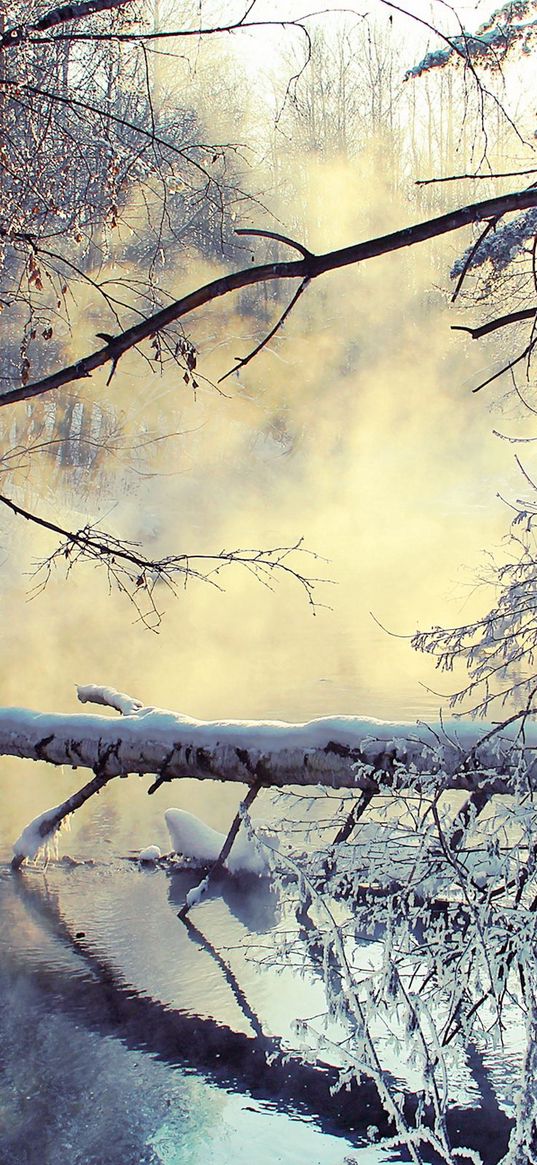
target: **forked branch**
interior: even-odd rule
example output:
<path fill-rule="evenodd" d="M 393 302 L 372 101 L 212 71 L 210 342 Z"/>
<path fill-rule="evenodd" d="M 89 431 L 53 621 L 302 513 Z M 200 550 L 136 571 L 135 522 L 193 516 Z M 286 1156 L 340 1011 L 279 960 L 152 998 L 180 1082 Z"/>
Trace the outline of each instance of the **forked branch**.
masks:
<path fill-rule="evenodd" d="M 153 337 L 171 324 L 218 298 L 243 288 L 271 281 L 287 279 L 312 280 L 329 271 L 356 264 L 460 229 L 473 223 L 497 219 L 507 213 L 537 206 L 537 189 L 530 189 L 478 202 L 389 234 L 319 255 L 306 254 L 300 259 L 253 266 L 215 279 L 168 305 L 110 339 L 103 347 L 50 375 L 32 383 L 7 391 L 0 396 L 0 406 L 32 398 L 77 380 L 88 378 L 93 371 L 109 362 L 118 362 L 122 355 L 146 339 Z"/>
<path fill-rule="evenodd" d="M 141 621 L 151 630 L 157 631 L 163 618 L 157 589 L 163 585 L 174 594 L 178 580 L 184 585 L 195 579 L 224 590 L 220 578 L 223 569 L 233 564 L 244 568 L 270 590 L 278 579 L 286 577 L 298 583 L 313 609 L 318 606 L 314 596 L 315 585 L 329 580 L 306 575 L 294 563 L 298 555 L 306 555 L 316 560 L 319 556 L 303 547 L 301 538 L 295 544 L 264 549 L 244 548 L 197 554 L 183 553 L 150 560 L 142 551 L 139 544 L 120 539 L 90 523 L 76 530 L 70 530 L 23 508 L 0 493 L 0 502 L 13 513 L 63 539 L 50 555 L 38 563 L 34 575 L 36 581 L 33 594 L 44 589 L 55 566 L 63 565 L 69 572 L 74 564 L 83 561 L 90 561 L 104 566 L 110 582 L 127 595 L 134 606 Z"/>

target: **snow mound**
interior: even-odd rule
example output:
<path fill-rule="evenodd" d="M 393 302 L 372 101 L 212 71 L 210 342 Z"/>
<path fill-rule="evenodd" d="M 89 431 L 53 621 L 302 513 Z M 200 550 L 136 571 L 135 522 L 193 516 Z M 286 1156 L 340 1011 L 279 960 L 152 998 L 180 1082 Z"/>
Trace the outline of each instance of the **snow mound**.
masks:
<path fill-rule="evenodd" d="M 159 847 L 155 845 L 151 845 L 140 851 L 138 859 L 140 862 L 151 863 L 158 861 L 161 857 L 161 851 Z"/>
<path fill-rule="evenodd" d="M 217 860 L 225 841 L 226 835 L 214 829 L 189 812 L 171 807 L 165 813 L 165 819 L 174 852 L 203 865 L 211 864 Z M 244 826 L 242 825 L 225 864 L 230 873 L 248 872 L 261 875 L 269 872 L 268 860 L 263 851 L 263 847 L 256 844 L 248 835 Z M 270 845 L 274 850 L 278 846 L 271 836 Z M 262 842 L 265 836 L 261 831 L 259 837 Z"/>

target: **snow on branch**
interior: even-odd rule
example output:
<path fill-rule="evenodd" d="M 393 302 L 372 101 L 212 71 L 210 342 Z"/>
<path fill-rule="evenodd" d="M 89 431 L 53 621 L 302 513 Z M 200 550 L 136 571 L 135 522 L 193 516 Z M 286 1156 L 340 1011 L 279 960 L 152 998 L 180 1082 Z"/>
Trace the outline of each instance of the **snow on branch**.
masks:
<path fill-rule="evenodd" d="M 104 779 L 136 773 L 156 775 L 155 787 L 165 782 L 186 777 L 250 784 L 256 780 L 273 787 L 322 785 L 333 788 L 368 790 L 435 786 L 473 790 L 484 786 L 491 795 L 514 790 L 522 756 L 532 760 L 537 746 L 537 728 L 525 721 L 522 739 L 518 716 L 505 727 L 455 719 L 435 724 L 398 723 L 352 716 L 330 716 L 296 724 L 277 721 L 222 720 L 206 721 L 154 707 L 144 707 L 130 697 L 103 686 L 90 685 L 79 688 L 80 701 L 106 705 L 123 713 L 118 719 L 107 715 L 41 713 L 19 708 L 0 709 L 0 754 L 92 769 Z"/>
<path fill-rule="evenodd" d="M 148 791 L 152 793 L 164 783 L 185 777 L 233 782 L 253 788 L 299 786 L 356 790 L 368 796 L 413 788 L 431 796 L 453 788 L 469 791 L 471 800 L 528 789 L 537 757 L 537 728 L 530 723 L 528 708 L 499 726 L 454 719 L 434 725 L 389 722 L 350 716 L 331 716 L 297 724 L 275 721 L 204 721 L 153 707 L 144 707 L 137 700 L 103 685 L 89 685 L 78 688 L 79 701 L 106 706 L 120 712 L 120 717 L 83 714 L 46 714 L 23 709 L 0 709 L 0 754 L 93 770 L 94 778 L 61 804 L 31 822 L 14 845 L 14 868 L 51 841 L 64 820 L 115 777 L 149 773 L 157 777 Z"/>
<path fill-rule="evenodd" d="M 72 22 L 99 13 L 125 7 L 134 0 L 80 0 L 80 2 L 62 5 L 55 8 L 24 25 L 8 28 L 0 37 L 0 49 L 17 47 L 26 40 L 31 31 L 44 32 L 63 24 Z"/>
<path fill-rule="evenodd" d="M 458 257 L 453 265 L 450 273 L 452 278 L 458 278 L 464 270 L 473 270 L 484 265 L 487 261 L 491 263 L 494 272 L 499 273 L 506 269 L 516 256 L 522 252 L 524 247 L 537 234 L 537 209 L 530 209 L 524 213 L 516 216 L 512 221 L 499 226 L 483 240 L 472 255 L 472 246 Z"/>
<path fill-rule="evenodd" d="M 491 68 L 499 68 L 503 59 L 515 45 L 519 45 L 523 53 L 529 52 L 537 34 L 536 4 L 534 0 L 519 0 L 515 5 L 511 1 L 494 12 L 489 19 L 480 26 L 475 33 L 470 33 L 462 28 L 461 33 L 452 37 L 443 37 L 438 28 L 434 30 L 441 36 L 446 46 L 427 53 L 418 64 L 407 71 L 405 80 L 419 77 L 437 68 L 443 68 L 452 61 L 473 62 Z"/>
<path fill-rule="evenodd" d="M 112 688 L 91 684 L 93 685 L 77 686 L 77 692 L 78 700 L 82 703 L 92 703 L 110 707 L 118 711 L 123 715 L 134 714 L 143 707 L 141 702 Z"/>

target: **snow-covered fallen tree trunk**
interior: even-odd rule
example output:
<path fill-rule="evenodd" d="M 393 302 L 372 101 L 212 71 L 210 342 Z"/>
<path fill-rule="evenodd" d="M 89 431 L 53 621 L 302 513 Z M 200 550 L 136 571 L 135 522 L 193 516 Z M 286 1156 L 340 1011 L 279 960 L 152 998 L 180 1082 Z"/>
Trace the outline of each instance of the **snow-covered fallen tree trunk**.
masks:
<path fill-rule="evenodd" d="M 324 785 L 331 788 L 360 790 L 369 795 L 405 788 L 418 788 L 422 793 L 453 789 L 489 795 L 513 793 L 524 782 L 537 757 L 537 729 L 527 723 L 527 712 L 498 727 L 459 719 L 431 725 L 389 722 L 348 716 L 321 718 L 299 724 L 231 720 L 207 722 L 144 705 L 131 697 L 107 687 L 92 685 L 78 688 L 79 700 L 107 706 L 121 713 L 119 717 L 85 714 L 44 714 L 22 709 L 0 709 L 0 754 L 93 770 L 94 778 L 70 798 L 31 823 L 14 845 L 15 865 L 36 854 L 41 845 L 52 837 L 64 819 L 113 778 L 136 774 L 153 774 L 156 778 L 149 793 L 165 782 L 187 777 L 275 787 Z"/>
<path fill-rule="evenodd" d="M 101 777 L 154 774 L 159 782 L 188 777 L 251 784 L 254 779 L 275 787 L 324 785 L 331 788 L 352 789 L 428 786 L 441 774 L 443 787 L 472 791 L 485 785 L 491 794 L 513 792 L 522 759 L 537 756 L 537 728 L 526 723 L 522 739 L 518 716 L 503 727 L 459 719 L 435 723 L 400 723 L 349 716 L 331 716 L 297 724 L 274 721 L 202 721 L 177 713 L 140 705 L 136 700 L 108 688 L 92 685 L 77 688 L 80 701 L 108 705 L 123 713 L 119 718 L 87 714 L 50 714 L 21 709 L 0 709 L 0 754 L 91 769 Z"/>

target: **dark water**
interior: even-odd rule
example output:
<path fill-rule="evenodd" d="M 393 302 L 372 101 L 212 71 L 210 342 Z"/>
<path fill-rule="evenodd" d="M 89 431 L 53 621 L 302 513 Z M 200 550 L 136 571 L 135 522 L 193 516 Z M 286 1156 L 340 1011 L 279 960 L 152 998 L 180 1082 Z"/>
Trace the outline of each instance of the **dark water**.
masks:
<path fill-rule="evenodd" d="M 254 1144 L 257 1161 L 340 1163 L 356 1144 L 356 1137 L 344 1134 L 338 1103 L 328 1104 L 327 1088 L 318 1089 L 318 1072 L 305 1073 L 297 1082 L 295 1101 L 288 1074 L 275 1071 L 273 1081 L 256 1046 L 269 1033 L 291 1032 L 290 1015 L 300 1014 L 301 990 L 289 974 L 280 978 L 243 958 L 246 934 L 261 935 L 275 920 L 276 903 L 267 885 L 262 882 L 247 904 L 232 885 L 223 886 L 225 896 L 203 906 L 203 925 L 214 943 L 241 948 L 230 975 L 202 943 L 200 933 L 186 930 L 175 915 L 188 887 L 197 880 L 193 873 L 170 878 L 163 872 L 145 873 L 129 863 L 111 865 L 49 866 L 46 872 L 31 869 L 14 878 L 5 867 L 0 878 L 2 937 L 0 1028 L 2 1067 L 0 1078 L 0 1162 L 69 1162 L 120 1165 L 250 1161 Z M 391 1159 L 367 1147 L 352 1151 L 361 1162 Z M 323 1120 L 316 1116 L 317 1099 L 326 1110 Z"/>
<path fill-rule="evenodd" d="M 207 1161 L 228 1165 L 255 1158 L 262 1165 L 344 1165 L 345 1159 L 363 1165 L 403 1162 L 405 1156 L 368 1141 L 367 1128 L 386 1125 L 371 1087 L 332 1094 L 337 1056 L 323 1052 L 324 1070 L 302 1063 L 293 1021 L 324 1013 L 326 997 L 320 980 L 274 965 L 273 938 L 287 920 L 268 880 L 223 878 L 184 925 L 177 916 L 189 888 L 200 880 L 199 872 L 141 868 L 128 852 L 154 841 L 166 847 L 163 812 L 167 790 L 148 800 L 144 781 L 119 782 L 113 795 L 100 798 L 75 816 L 73 833 L 62 838 L 63 860 L 11 874 L 5 836 L 0 869 L 0 1165 L 51 1165 L 64 1161 L 80 1165 L 197 1165 Z M 498 1160 L 508 1137 L 519 1051 L 515 1037 L 511 1046 L 488 1058 L 488 1094 L 477 1087 L 480 1069 L 467 1057 L 453 1067 L 453 1127 L 457 1139 L 479 1146 L 487 1165 Z M 386 1049 L 386 1063 L 398 1087 L 412 1092 L 412 1077 Z M 225 828 L 226 813 L 221 805 L 214 823 Z"/>
<path fill-rule="evenodd" d="M 321 986 L 263 965 L 259 954 L 278 920 L 278 904 L 266 881 L 250 885 L 247 898 L 230 879 L 215 887 L 215 896 L 195 912 L 195 923 L 187 929 L 176 917 L 186 892 L 200 875 L 142 871 L 132 862 L 72 866 L 62 863 L 14 877 L 5 867 L 0 877 L 2 932 L 0 1019 L 2 1070 L 0 1077 L 0 1162 L 30 1165 L 67 1160 L 84 1165 L 120 1165 L 250 1161 L 253 1145 L 258 1162 L 342 1164 L 347 1158 L 365 1165 L 405 1159 L 366 1142 L 366 1128 L 383 1120 L 368 1088 L 349 1099 L 344 1093 L 333 1097 L 319 1070 L 300 1067 L 291 1019 L 323 1009 Z M 290 1052 L 289 1066 L 266 1069 L 266 1054 L 282 1050 Z M 476 1098 L 466 1092 L 469 1119 L 477 1115 Z M 504 1059 L 501 1068 L 508 1078 L 509 1062 Z M 488 1117 L 499 1117 L 494 1104 Z"/>

